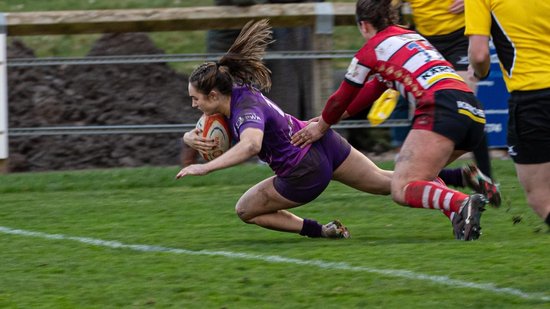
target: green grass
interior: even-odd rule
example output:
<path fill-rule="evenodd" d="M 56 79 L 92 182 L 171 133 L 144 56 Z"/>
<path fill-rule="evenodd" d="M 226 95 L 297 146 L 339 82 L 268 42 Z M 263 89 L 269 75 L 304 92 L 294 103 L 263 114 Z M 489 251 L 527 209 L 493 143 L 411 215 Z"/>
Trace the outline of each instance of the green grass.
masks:
<path fill-rule="evenodd" d="M 234 213 L 234 206 L 240 195 L 255 183 L 272 174 L 266 166 L 250 164 L 213 173 L 207 176 L 173 180 L 179 167 L 98 170 L 0 175 L 0 227 L 21 230 L 16 234 L 0 231 L 0 307 L 5 308 L 395 308 L 449 308 L 468 307 L 491 308 L 548 308 L 549 304 L 543 297 L 550 297 L 549 235 L 538 217 L 529 209 L 516 179 L 511 161 L 494 161 L 494 171 L 502 185 L 505 204 L 501 209 L 489 209 L 483 214 L 483 237 L 474 243 L 453 240 L 449 221 L 439 212 L 396 206 L 388 197 L 367 195 L 334 182 L 315 202 L 293 210 L 296 214 L 324 222 L 339 217 L 350 229 L 354 238 L 347 240 L 308 239 L 297 235 L 272 231 L 242 223 Z M 82 237 L 131 245 L 150 245 L 183 250 L 159 252 L 159 248 L 148 251 L 108 246 L 105 242 L 95 245 L 85 240 L 66 237 Z M 471 288 L 421 279 L 422 275 L 448 277 L 443 281 L 456 280 L 481 286 Z M 505 290 L 492 291 L 484 284 L 519 290 L 531 298 L 523 298 Z M 412 271 L 410 278 L 382 272 L 386 270 Z M 268 261 L 268 255 L 295 260 Z M 522 216 L 520 224 L 513 224 L 512 216 Z M 25 236 L 22 231 L 45 233 Z M 63 234 L 66 238 L 51 238 L 53 234 Z M 322 261 L 320 267 L 311 261 Z M 212 252 L 228 252 L 226 256 Z"/>

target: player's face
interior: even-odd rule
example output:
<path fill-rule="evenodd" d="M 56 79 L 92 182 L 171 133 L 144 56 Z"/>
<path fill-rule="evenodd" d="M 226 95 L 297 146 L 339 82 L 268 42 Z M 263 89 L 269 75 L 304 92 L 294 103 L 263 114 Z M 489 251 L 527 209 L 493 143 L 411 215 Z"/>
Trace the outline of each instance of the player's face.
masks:
<path fill-rule="evenodd" d="M 364 21 L 360 21 L 357 25 L 359 30 L 361 34 L 365 39 L 367 41 L 374 36 L 375 33 L 376 35 L 376 32 L 372 26 L 368 23 Z"/>
<path fill-rule="evenodd" d="M 205 115 L 210 115 L 218 113 L 219 104 L 218 100 L 213 99 L 211 95 L 207 95 L 200 92 L 189 82 L 188 89 L 189 95 L 192 101 L 192 107 L 196 108 L 202 111 Z"/>

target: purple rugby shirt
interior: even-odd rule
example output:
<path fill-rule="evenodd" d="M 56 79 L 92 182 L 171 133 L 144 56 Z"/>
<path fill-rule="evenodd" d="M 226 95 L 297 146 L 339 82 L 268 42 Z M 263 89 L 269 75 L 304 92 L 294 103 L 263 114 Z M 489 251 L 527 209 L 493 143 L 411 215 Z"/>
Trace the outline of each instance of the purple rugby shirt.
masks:
<path fill-rule="evenodd" d="M 261 150 L 258 156 L 261 160 L 269 164 L 270 168 L 279 176 L 284 176 L 290 172 L 293 167 L 297 165 L 309 149 L 311 144 L 304 148 L 293 146 L 291 142 L 291 136 L 306 125 L 306 122 L 301 121 L 290 115 L 285 113 L 274 103 L 257 90 L 252 90 L 244 86 L 234 85 L 231 100 L 231 113 L 229 121 L 232 133 L 232 138 L 234 142 L 239 142 L 241 133 L 247 128 L 256 128 L 262 130 L 264 133 Z"/>

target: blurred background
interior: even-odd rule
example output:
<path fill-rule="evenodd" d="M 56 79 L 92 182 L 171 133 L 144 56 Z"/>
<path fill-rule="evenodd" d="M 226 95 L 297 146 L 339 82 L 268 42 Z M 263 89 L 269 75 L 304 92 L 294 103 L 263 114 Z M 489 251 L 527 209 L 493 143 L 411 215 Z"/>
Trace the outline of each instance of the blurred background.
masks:
<path fill-rule="evenodd" d="M 104 34 L 8 35 L 7 44 L 8 70 L 9 159 L 6 165 L 9 172 L 117 167 L 132 167 L 148 165 L 185 165 L 200 159 L 182 145 L 180 138 L 188 128 L 156 133 L 92 134 L 44 134 L 37 131 L 17 134 L 21 128 L 47 128 L 81 126 L 120 126 L 193 125 L 200 115 L 191 105 L 187 92 L 187 76 L 203 59 L 181 61 L 126 63 L 85 62 L 94 57 L 125 57 L 149 55 L 156 57 L 175 55 L 214 55 L 225 52 L 238 33 L 238 30 L 208 30 L 108 33 Z M 317 116 L 319 107 L 312 101 L 320 94 L 314 84 L 316 79 L 328 79 L 330 91 L 335 90 L 343 79 L 346 68 L 353 54 L 364 42 L 353 22 L 333 27 L 330 37 L 330 48 L 341 53 L 330 60 L 330 77 L 314 69 L 314 60 L 286 58 L 265 59 L 272 72 L 273 88 L 267 95 L 288 113 L 305 120 Z M 16 1 L 0 1 L 0 11 L 7 13 L 50 11 L 204 7 L 226 5 L 244 7 L 256 4 L 324 2 L 319 0 L 176 0 L 131 1 L 86 0 Z M 338 129 L 354 146 L 372 157 L 391 160 L 409 129 L 405 127 L 391 128 L 372 128 Z M 268 51 L 268 56 L 300 51 L 315 51 L 312 27 L 274 27 L 275 42 Z M 32 64 L 34 59 L 77 58 L 80 62 L 40 65 Z M 394 117 L 407 119 L 408 107 L 401 105 Z M 354 0 L 343 0 L 336 2 L 353 4 Z M 355 119 L 365 120 L 366 112 Z"/>

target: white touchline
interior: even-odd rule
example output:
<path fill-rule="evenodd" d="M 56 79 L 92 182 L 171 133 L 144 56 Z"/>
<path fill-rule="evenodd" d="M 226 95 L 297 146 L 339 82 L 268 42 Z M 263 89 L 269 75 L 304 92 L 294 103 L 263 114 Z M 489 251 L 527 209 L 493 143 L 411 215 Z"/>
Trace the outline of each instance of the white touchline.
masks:
<path fill-rule="evenodd" d="M 537 293 L 529 293 L 513 288 L 501 288 L 492 283 L 477 283 L 457 280 L 444 276 L 427 275 L 406 270 L 382 269 L 359 266 L 353 266 L 347 263 L 316 260 L 304 260 L 272 255 L 260 255 L 227 251 L 191 250 L 150 245 L 134 244 L 126 244 L 116 241 L 112 241 L 83 237 L 70 236 L 61 234 L 51 234 L 11 228 L 0 226 L 0 233 L 25 236 L 29 236 L 47 239 L 64 240 L 69 240 L 91 245 L 120 249 L 127 249 L 146 252 L 161 252 L 190 255 L 222 256 L 230 258 L 253 260 L 257 260 L 274 263 L 283 263 L 299 265 L 314 266 L 325 269 L 350 271 L 355 272 L 368 272 L 393 277 L 429 281 L 454 287 L 469 288 L 477 289 L 498 294 L 517 296 L 521 298 L 546 301 L 550 301 L 550 296 Z"/>

